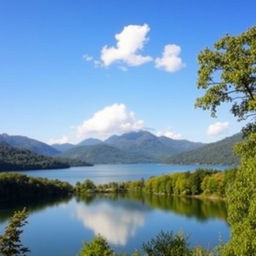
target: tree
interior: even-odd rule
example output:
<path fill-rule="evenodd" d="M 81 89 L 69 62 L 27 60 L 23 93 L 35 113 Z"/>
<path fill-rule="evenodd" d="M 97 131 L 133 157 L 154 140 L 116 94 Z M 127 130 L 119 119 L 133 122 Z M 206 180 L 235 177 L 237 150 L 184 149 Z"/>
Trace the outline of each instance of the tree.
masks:
<path fill-rule="evenodd" d="M 1 255 L 6 256 L 26 255 L 30 250 L 26 247 L 21 244 L 21 242 L 20 237 L 23 232 L 22 228 L 27 222 L 26 220 L 28 215 L 26 209 L 24 208 L 23 210 L 15 212 L 13 216 L 10 218 L 9 223 L 5 230 L 5 233 L 2 235 L 0 235 L 0 251 Z"/>
<path fill-rule="evenodd" d="M 146 253 L 146 255 L 151 256 L 188 256 L 190 255 L 190 251 L 188 247 L 187 240 L 185 237 L 180 234 L 175 235 L 171 232 L 165 232 L 161 231 L 155 238 L 153 238 L 148 242 L 143 244 L 143 249 Z"/>
<path fill-rule="evenodd" d="M 107 242 L 102 236 L 98 235 L 90 242 L 85 242 L 83 247 L 79 255 L 82 256 L 109 256 L 113 255 L 113 251 L 110 247 Z"/>
<path fill-rule="evenodd" d="M 198 58 L 200 67 L 198 73 L 198 88 L 206 90 L 205 94 L 201 97 L 197 99 L 195 106 L 205 109 L 210 110 L 213 117 L 216 116 L 217 107 L 222 103 L 227 102 L 232 102 L 231 113 L 240 120 L 252 118 L 251 122 L 247 125 L 247 130 L 252 131 L 256 131 L 256 47 L 256 25 L 245 32 L 237 36 L 233 36 L 227 35 L 215 43 L 215 50 L 206 49 L 200 52 Z"/>
<path fill-rule="evenodd" d="M 237 146 L 236 151 L 241 155 L 241 161 L 239 169 L 237 170 L 234 182 L 232 186 L 228 188 L 227 198 L 228 204 L 228 220 L 231 226 L 231 239 L 223 248 L 223 256 L 256 255 L 256 222 L 255 220 L 256 212 L 256 119 L 256 28 L 255 26 L 238 36 L 233 36 L 227 35 L 215 44 L 215 50 L 206 49 L 199 54 L 198 88 L 206 90 L 205 94 L 196 100 L 196 106 L 201 108 L 210 110 L 212 116 L 216 116 L 216 109 L 221 103 L 228 102 L 232 103 L 231 110 L 232 114 L 239 120 L 250 120 L 245 130 L 246 140 Z"/>

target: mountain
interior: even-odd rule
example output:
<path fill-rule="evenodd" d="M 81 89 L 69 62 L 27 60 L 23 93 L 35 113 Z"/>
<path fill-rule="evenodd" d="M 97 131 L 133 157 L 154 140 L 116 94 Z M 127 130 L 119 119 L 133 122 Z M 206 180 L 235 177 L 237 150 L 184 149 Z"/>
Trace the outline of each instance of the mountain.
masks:
<path fill-rule="evenodd" d="M 50 157 L 39 155 L 28 150 L 15 148 L 9 145 L 5 142 L 1 143 L 0 144 L 0 171 L 22 170 L 41 169 L 48 169 L 67 168 L 71 166 L 69 164 L 62 161 L 58 161 L 57 159 Z"/>
<path fill-rule="evenodd" d="M 45 143 L 39 141 L 23 136 L 11 136 L 7 134 L 0 134 L 0 142 L 2 142 L 7 143 L 7 144 L 16 148 L 22 149 L 26 149 L 31 151 L 35 153 L 47 156 L 55 156 L 61 153 L 54 148 Z"/>
<path fill-rule="evenodd" d="M 96 145 L 104 142 L 100 140 L 95 138 L 89 138 L 84 140 L 77 145 L 82 146 L 87 146 Z"/>
<path fill-rule="evenodd" d="M 177 164 L 203 164 L 224 165 L 233 165 L 238 164 L 239 160 L 238 156 L 233 153 L 233 146 L 238 142 L 242 141 L 242 137 L 241 132 L 232 136 L 216 142 L 208 144 L 196 150 L 179 154 L 171 157 L 166 160 L 166 163 Z"/>
<path fill-rule="evenodd" d="M 120 163 L 137 163 L 152 162 L 151 158 L 142 154 L 136 154 L 124 151 L 115 147 L 102 143 L 100 144 L 88 146 L 78 146 L 62 154 L 62 157 L 76 159 L 88 162 L 95 164 L 99 164 Z"/>
<path fill-rule="evenodd" d="M 63 144 L 52 144 L 51 146 L 59 152 L 64 152 L 76 146 L 70 143 L 65 143 Z"/>
<path fill-rule="evenodd" d="M 141 154 L 146 155 L 152 158 L 153 160 L 158 161 L 166 157 L 183 152 L 188 151 L 202 147 L 205 144 L 192 142 L 185 140 L 176 140 L 172 139 L 162 136 L 163 137 L 158 137 L 149 132 L 145 131 L 139 131 L 137 132 L 132 132 L 124 134 L 119 136 L 115 135 L 104 141 L 107 144 L 126 151 L 136 154 Z"/>

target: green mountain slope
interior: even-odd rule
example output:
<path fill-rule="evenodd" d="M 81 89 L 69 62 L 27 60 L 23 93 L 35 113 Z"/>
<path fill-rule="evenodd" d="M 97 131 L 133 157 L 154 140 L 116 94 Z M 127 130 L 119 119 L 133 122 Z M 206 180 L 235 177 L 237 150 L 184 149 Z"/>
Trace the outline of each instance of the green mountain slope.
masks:
<path fill-rule="evenodd" d="M 61 153 L 54 148 L 45 143 L 39 141 L 23 136 L 11 136 L 7 134 L 1 134 L 0 137 L 0 142 L 4 142 L 11 146 L 16 147 L 14 148 L 26 149 L 31 151 L 35 153 L 47 156 L 55 156 Z"/>
<path fill-rule="evenodd" d="M 152 162 L 152 159 L 150 157 L 142 155 L 143 154 L 136 154 L 127 152 L 106 144 L 102 143 L 102 144 L 93 145 L 89 146 L 78 146 L 72 149 L 65 152 L 61 155 L 62 157 L 76 159 L 84 161 L 95 164 L 99 164 L 120 163 L 135 163 Z"/>
<path fill-rule="evenodd" d="M 204 164 L 225 165 L 229 165 L 238 164 L 239 159 L 233 152 L 233 145 L 242 140 L 242 136 L 240 133 L 224 139 L 217 142 L 208 144 L 196 150 L 191 151 L 172 156 L 165 161 L 166 163 L 177 164 Z"/>
<path fill-rule="evenodd" d="M 163 137 L 158 137 L 149 132 L 145 131 L 140 131 L 138 132 L 132 132 L 124 134 L 120 136 L 113 136 L 106 140 L 105 143 L 120 149 L 130 152 L 138 154 L 143 154 L 148 156 L 152 158 L 153 160 L 158 161 L 168 156 L 195 149 L 199 148 L 205 144 L 192 142 L 185 140 L 176 140 L 172 139 L 162 136 Z"/>
<path fill-rule="evenodd" d="M 48 157 L 36 154 L 28 150 L 20 149 L 15 148 L 9 145 L 8 145 L 4 142 L 5 143 L 0 143 L 0 171 L 22 170 L 41 169 L 46 169 L 67 168 L 71 166 L 69 164 L 62 161 L 59 161 L 51 157 Z"/>
<path fill-rule="evenodd" d="M 51 146 L 56 149 L 56 150 L 60 152 L 64 152 L 76 146 L 70 143 L 65 143 L 63 144 L 52 144 Z"/>

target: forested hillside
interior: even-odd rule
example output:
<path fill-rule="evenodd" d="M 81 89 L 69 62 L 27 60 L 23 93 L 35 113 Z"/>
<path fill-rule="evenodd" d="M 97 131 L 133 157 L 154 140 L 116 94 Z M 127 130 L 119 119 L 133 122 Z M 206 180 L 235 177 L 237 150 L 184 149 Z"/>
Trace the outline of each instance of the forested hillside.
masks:
<path fill-rule="evenodd" d="M 238 164 L 239 160 L 238 156 L 234 154 L 233 150 L 233 146 L 238 142 L 242 141 L 242 135 L 239 133 L 214 143 L 211 143 L 200 148 L 192 151 L 183 153 L 173 156 L 166 160 L 167 163 L 178 164 L 203 164 L 224 165 L 234 165 Z"/>
<path fill-rule="evenodd" d="M 48 169 L 63 168 L 67 168 L 71 166 L 66 162 L 57 160 L 51 157 L 48 157 L 36 154 L 28 150 L 21 149 L 17 149 L 5 143 L 0 143 L 0 171 L 20 170 L 39 169 Z"/>

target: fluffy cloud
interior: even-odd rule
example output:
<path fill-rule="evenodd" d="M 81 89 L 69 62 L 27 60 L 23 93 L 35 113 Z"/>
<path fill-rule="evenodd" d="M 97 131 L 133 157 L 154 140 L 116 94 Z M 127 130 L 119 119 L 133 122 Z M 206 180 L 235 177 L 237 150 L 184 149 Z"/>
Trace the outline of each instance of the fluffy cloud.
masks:
<path fill-rule="evenodd" d="M 143 25 L 129 25 L 124 27 L 120 33 L 115 35 L 115 39 L 117 40 L 116 46 L 112 47 L 104 46 L 101 51 L 101 59 L 104 65 L 108 66 L 117 61 L 120 61 L 128 65 L 133 66 L 138 66 L 150 61 L 152 61 L 152 57 L 148 56 L 141 56 L 138 52 L 143 49 L 144 45 L 147 40 L 147 34 L 150 30 L 149 25 L 145 24 Z"/>
<path fill-rule="evenodd" d="M 216 136 L 221 134 L 226 131 L 229 126 L 229 123 L 227 122 L 216 122 L 216 123 L 209 125 L 207 132 L 208 135 L 211 136 Z"/>
<path fill-rule="evenodd" d="M 77 129 L 77 138 L 95 137 L 99 138 L 104 139 L 114 134 L 120 134 L 132 131 L 136 131 L 140 130 L 144 128 L 144 120 L 137 120 L 134 113 L 129 110 L 124 104 L 115 104 L 105 107 L 104 109 L 100 110 L 93 115 L 90 119 L 84 121 Z"/>
<path fill-rule="evenodd" d="M 182 60 L 179 56 L 179 55 L 181 51 L 181 47 L 177 45 L 173 44 L 169 44 L 164 47 L 164 50 L 161 58 L 156 58 L 155 61 L 155 67 L 161 69 L 162 69 L 168 72 L 175 72 L 183 68 L 185 65 L 182 61 Z"/>
<path fill-rule="evenodd" d="M 162 130 L 164 131 L 159 131 L 155 134 L 158 136 L 163 136 L 173 139 L 182 139 L 182 135 L 179 133 L 173 132 L 175 131 L 167 130 Z"/>
<path fill-rule="evenodd" d="M 110 206 L 110 204 L 100 202 L 94 205 L 90 205 L 90 207 L 80 206 L 77 207 L 76 212 L 78 219 L 82 221 L 85 228 L 89 228 L 93 231 L 95 235 L 101 234 L 105 238 L 112 244 L 125 246 L 128 240 L 135 235 L 139 227 L 143 226 L 146 212 L 143 212 L 141 208 L 139 211 L 128 209 L 124 207 Z"/>
<path fill-rule="evenodd" d="M 52 139 L 49 140 L 49 144 L 52 144 L 50 145 L 55 144 L 60 144 L 69 143 L 70 141 L 69 137 L 65 136 L 60 137 L 62 138 Z"/>

